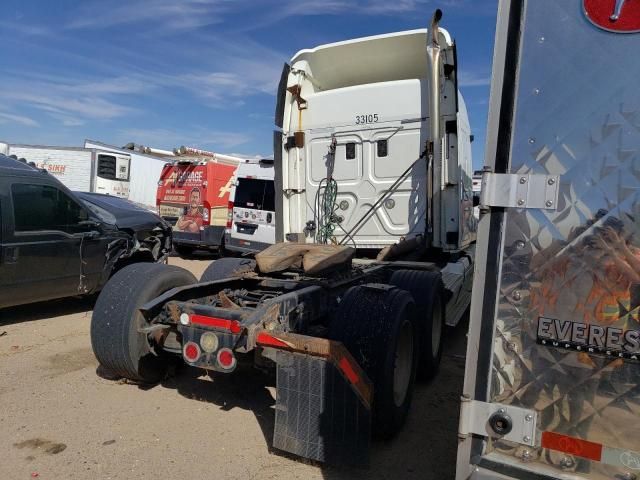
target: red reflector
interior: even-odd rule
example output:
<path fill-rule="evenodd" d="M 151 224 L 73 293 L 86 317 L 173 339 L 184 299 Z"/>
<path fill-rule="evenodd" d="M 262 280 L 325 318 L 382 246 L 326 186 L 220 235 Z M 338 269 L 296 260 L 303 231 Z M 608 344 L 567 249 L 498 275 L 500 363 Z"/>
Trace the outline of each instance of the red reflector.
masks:
<path fill-rule="evenodd" d="M 349 381 L 353 384 L 357 384 L 360 379 L 358 375 L 352 366 L 349 362 L 346 357 L 340 359 L 338 366 L 341 370 Z"/>
<path fill-rule="evenodd" d="M 200 349 L 196 343 L 192 342 L 188 342 L 183 349 L 183 353 L 186 359 L 191 362 L 195 362 L 200 356 Z"/>
<path fill-rule="evenodd" d="M 283 341 L 266 333 L 262 332 L 257 335 L 256 343 L 262 346 L 265 346 L 279 348 L 291 348 L 290 345 Z"/>
<path fill-rule="evenodd" d="M 234 334 L 238 334 L 243 330 L 239 322 L 235 320 L 232 320 L 193 314 L 190 317 L 191 324 L 211 327 L 227 331 Z"/>
<path fill-rule="evenodd" d="M 226 228 L 230 228 L 232 227 L 233 215 L 234 202 L 230 201 L 228 203 L 228 212 L 227 217 Z"/>
<path fill-rule="evenodd" d="M 552 432 L 542 432 L 541 447 L 549 449 L 559 451 L 580 457 L 596 461 L 601 461 L 603 446 L 600 444 Z"/>

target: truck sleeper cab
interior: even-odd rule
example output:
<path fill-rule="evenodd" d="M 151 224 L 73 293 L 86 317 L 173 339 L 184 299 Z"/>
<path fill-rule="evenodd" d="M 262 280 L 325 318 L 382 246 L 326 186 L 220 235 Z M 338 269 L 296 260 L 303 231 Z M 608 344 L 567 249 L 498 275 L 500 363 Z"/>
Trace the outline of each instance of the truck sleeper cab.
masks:
<path fill-rule="evenodd" d="M 298 52 L 284 68 L 279 86 L 276 125 L 282 129 L 275 134 L 275 161 L 277 188 L 286 193 L 276 205 L 280 225 L 278 241 L 321 243 L 333 240 L 362 249 L 380 249 L 396 243 L 403 237 L 427 235 L 433 247 L 451 251 L 463 248 L 475 240 L 476 222 L 472 215 L 471 152 L 471 132 L 465 103 L 457 88 L 457 72 L 455 44 L 447 30 L 439 29 L 437 36 L 441 49 L 442 65 L 436 67 L 442 92 L 432 101 L 427 47 L 428 37 L 426 29 L 422 29 L 344 41 Z M 434 125 L 443 139 L 443 161 L 433 162 L 433 173 L 427 171 L 426 146 Z M 429 190 L 429 175 L 435 176 L 435 194 Z M 439 104 L 435 113 L 430 110 L 433 103 Z M 434 113 L 439 122 L 431 121 Z"/>

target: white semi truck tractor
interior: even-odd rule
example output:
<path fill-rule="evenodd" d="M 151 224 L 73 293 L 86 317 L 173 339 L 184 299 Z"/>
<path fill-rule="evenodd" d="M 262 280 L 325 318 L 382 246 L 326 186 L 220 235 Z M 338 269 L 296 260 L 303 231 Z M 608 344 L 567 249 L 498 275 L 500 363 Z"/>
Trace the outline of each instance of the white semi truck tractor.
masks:
<path fill-rule="evenodd" d="M 465 104 L 457 88 L 456 46 L 450 34 L 438 25 L 442 12 L 435 12 L 430 28 L 349 40 L 298 52 L 283 71 L 277 94 L 274 143 L 277 242 L 254 258 L 223 258 L 212 263 L 199 280 L 183 269 L 165 265 L 135 265 L 119 271 L 100 293 L 91 321 L 92 348 L 102 366 L 115 374 L 140 382 L 157 382 L 166 374 L 167 356 L 173 354 L 189 365 L 232 375 L 239 362 L 247 360 L 276 371 L 275 448 L 322 462 L 361 464 L 367 462 L 371 435 L 389 438 L 401 429 L 410 407 L 415 379 L 431 380 L 438 371 L 445 325 L 456 325 L 469 305 L 476 224 L 473 205 L 470 129 Z"/>

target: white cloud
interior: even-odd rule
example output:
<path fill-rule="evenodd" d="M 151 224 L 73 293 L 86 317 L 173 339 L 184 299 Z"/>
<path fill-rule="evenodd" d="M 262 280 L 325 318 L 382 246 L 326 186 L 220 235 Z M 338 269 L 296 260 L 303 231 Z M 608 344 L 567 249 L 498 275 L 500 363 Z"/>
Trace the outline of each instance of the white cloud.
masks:
<path fill-rule="evenodd" d="M 130 0 L 118 6 L 102 1 L 92 0 L 83 3 L 65 27 L 72 29 L 95 29 L 126 25 L 131 25 L 138 31 L 153 31 L 155 35 L 170 34 L 180 31 L 189 32 L 211 25 L 224 25 L 231 15 L 244 16 L 248 21 L 244 24 L 236 24 L 234 31 L 247 31 L 274 24 L 291 17 L 350 14 L 355 15 L 400 15 L 418 12 L 424 16 L 426 25 L 434 8 L 450 9 L 475 14 L 495 13 L 495 6 L 492 0 L 481 2 L 477 0 L 326 0 L 271 0 L 249 1 L 227 0 Z"/>
<path fill-rule="evenodd" d="M 222 22 L 222 17 L 228 6 L 233 4 L 232 0 L 139 0 L 126 2 L 118 6 L 102 1 L 96 1 L 84 2 L 74 17 L 66 26 L 72 29 L 93 28 L 103 28 L 124 25 L 140 28 L 157 28 L 174 30 L 188 30 Z"/>
<path fill-rule="evenodd" d="M 60 93 L 49 94 L 47 93 L 38 93 L 31 91 L 14 91 L 10 94 L 13 100 L 30 104 L 31 106 L 48 112 L 60 114 L 75 114 L 85 118 L 96 119 L 111 119 L 135 112 L 132 108 L 98 97 L 64 95 Z"/>
<path fill-rule="evenodd" d="M 161 128 L 154 129 L 134 128 L 125 129 L 118 132 L 118 144 L 124 144 L 130 142 L 141 144 L 158 148 L 171 149 L 184 145 L 191 146 L 198 146 L 198 148 L 210 148 L 221 153 L 221 150 L 227 150 L 247 143 L 252 139 L 247 134 L 236 132 L 214 131 L 207 130 L 201 127 L 191 127 L 185 126 L 182 131 L 172 130 Z"/>
<path fill-rule="evenodd" d="M 464 87 L 482 87 L 490 85 L 491 79 L 490 75 L 487 75 L 476 72 L 461 71 L 459 77 L 458 82 L 459 86 Z"/>
<path fill-rule="evenodd" d="M 17 123 L 21 125 L 31 127 L 35 127 L 39 126 L 38 122 L 28 117 L 20 115 L 12 114 L 4 112 L 0 112 L 0 123 L 5 124 L 11 122 Z"/>
<path fill-rule="evenodd" d="M 51 32 L 48 28 L 40 25 L 30 24 L 25 20 L 19 18 L 12 22 L 8 21 L 0 21 L 0 28 L 5 31 L 10 31 L 21 35 L 30 36 L 41 36 L 50 34 Z"/>

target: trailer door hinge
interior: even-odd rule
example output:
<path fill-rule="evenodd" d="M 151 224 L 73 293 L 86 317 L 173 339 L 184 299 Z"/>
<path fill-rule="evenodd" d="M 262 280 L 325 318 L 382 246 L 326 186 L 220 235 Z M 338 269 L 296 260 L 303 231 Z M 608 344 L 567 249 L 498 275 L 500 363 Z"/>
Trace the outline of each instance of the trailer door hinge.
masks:
<path fill-rule="evenodd" d="M 515 443 L 531 446 L 535 446 L 537 441 L 536 435 L 537 411 L 503 404 L 482 402 L 462 397 L 459 427 L 459 436 L 463 438 L 471 434 L 494 438 L 498 438 Z"/>
<path fill-rule="evenodd" d="M 556 175 L 532 174 L 501 174 L 489 172 L 483 172 L 480 202 L 481 207 L 502 207 L 557 210 L 560 177 Z"/>

